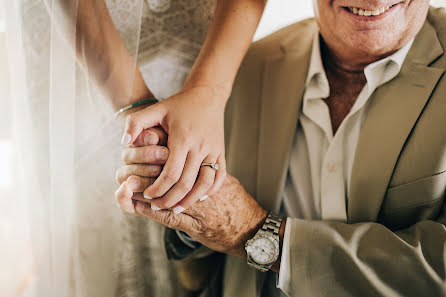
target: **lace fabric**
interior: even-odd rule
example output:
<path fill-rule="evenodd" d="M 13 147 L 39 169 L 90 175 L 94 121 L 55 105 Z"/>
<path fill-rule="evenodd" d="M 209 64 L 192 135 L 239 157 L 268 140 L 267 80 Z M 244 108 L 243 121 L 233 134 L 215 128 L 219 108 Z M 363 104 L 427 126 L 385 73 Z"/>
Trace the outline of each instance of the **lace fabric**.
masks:
<path fill-rule="evenodd" d="M 163 99 L 172 95 L 180 90 L 187 75 L 200 50 L 213 16 L 216 0 L 144 0 L 142 6 L 142 15 L 140 39 L 137 63 L 148 86 L 157 98 Z M 121 37 L 125 40 L 128 35 L 126 28 L 130 28 L 132 16 L 128 13 L 138 1 L 134 0 L 107 0 L 106 2 L 114 22 L 120 33 Z"/>

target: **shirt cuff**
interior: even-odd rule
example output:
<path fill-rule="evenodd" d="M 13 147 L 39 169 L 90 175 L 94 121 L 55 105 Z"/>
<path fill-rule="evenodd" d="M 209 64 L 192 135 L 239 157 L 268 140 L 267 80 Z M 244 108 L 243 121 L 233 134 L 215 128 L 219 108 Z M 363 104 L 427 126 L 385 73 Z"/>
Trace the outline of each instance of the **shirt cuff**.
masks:
<path fill-rule="evenodd" d="M 171 260 L 180 260 L 185 258 L 193 254 L 197 250 L 202 246 L 199 242 L 189 242 L 179 234 L 174 230 L 169 228 L 165 228 L 164 235 L 164 248 L 167 258 Z M 187 244 L 185 242 L 189 243 Z"/>
<path fill-rule="evenodd" d="M 200 243 L 192 239 L 188 234 L 184 232 L 179 230 L 175 230 L 178 237 L 182 242 L 188 246 L 193 249 L 196 249 L 200 247 L 201 245 Z"/>
<path fill-rule="evenodd" d="M 289 223 L 290 219 L 288 218 L 286 221 L 284 237 L 283 239 L 281 259 L 280 266 L 280 270 L 278 278 L 276 282 L 276 287 L 282 290 L 287 296 L 291 296 L 291 281 L 290 277 L 291 273 L 290 252 L 290 241 L 291 227 Z"/>

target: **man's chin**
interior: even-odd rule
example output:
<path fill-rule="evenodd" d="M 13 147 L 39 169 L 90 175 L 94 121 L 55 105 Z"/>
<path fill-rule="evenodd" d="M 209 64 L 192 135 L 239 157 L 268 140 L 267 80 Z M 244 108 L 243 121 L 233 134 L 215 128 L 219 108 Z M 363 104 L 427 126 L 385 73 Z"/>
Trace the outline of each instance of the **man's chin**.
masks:
<path fill-rule="evenodd" d="M 376 57 L 376 59 L 380 59 L 386 56 L 391 54 L 399 49 L 398 42 L 390 41 L 378 36 L 374 36 L 374 34 L 367 34 L 366 36 L 358 37 L 349 40 L 349 45 L 353 50 L 353 52 L 357 52 L 359 56 L 372 57 Z"/>

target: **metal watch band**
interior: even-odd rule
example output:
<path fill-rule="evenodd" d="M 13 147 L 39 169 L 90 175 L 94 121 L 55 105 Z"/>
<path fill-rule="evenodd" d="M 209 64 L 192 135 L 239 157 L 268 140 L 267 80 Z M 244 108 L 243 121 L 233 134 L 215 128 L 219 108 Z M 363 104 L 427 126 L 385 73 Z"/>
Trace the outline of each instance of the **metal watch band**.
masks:
<path fill-rule="evenodd" d="M 251 240 L 253 240 L 258 236 L 261 234 L 267 234 L 277 239 L 278 242 L 279 238 L 279 231 L 282 223 L 282 219 L 277 216 L 276 216 L 271 213 L 269 213 L 264 223 L 261 228 Z M 254 262 L 248 254 L 248 265 L 249 265 L 262 272 L 267 272 L 271 267 L 273 263 L 269 265 L 264 265 Z"/>
<path fill-rule="evenodd" d="M 266 219 L 266 220 L 261 229 L 262 230 L 266 232 L 271 233 L 274 235 L 278 235 L 279 233 L 280 227 L 282 223 L 282 219 L 270 213 Z"/>

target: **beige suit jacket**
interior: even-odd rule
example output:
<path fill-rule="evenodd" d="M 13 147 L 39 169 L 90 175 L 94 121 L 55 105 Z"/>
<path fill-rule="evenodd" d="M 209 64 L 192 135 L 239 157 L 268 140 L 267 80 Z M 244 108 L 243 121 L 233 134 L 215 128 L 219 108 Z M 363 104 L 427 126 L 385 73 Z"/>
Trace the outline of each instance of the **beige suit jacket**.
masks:
<path fill-rule="evenodd" d="M 290 249 L 292 296 L 446 296 L 446 218 L 445 207 L 446 171 L 446 54 L 446 11 L 431 8 L 425 24 L 415 40 L 398 76 L 376 90 L 370 99 L 371 104 L 361 129 L 352 171 L 347 206 L 348 224 L 324 221 L 287 220 L 291 231 Z M 229 170 L 264 208 L 275 211 L 279 208 L 288 167 L 289 155 L 296 129 L 309 64 L 313 33 L 317 29 L 314 20 L 310 19 L 290 26 L 254 44 L 248 53 L 240 69 L 227 110 L 226 119 L 227 162 Z M 260 295 L 265 275 L 248 267 L 245 260 L 226 256 L 222 280 L 224 297 L 255 297 Z"/>

